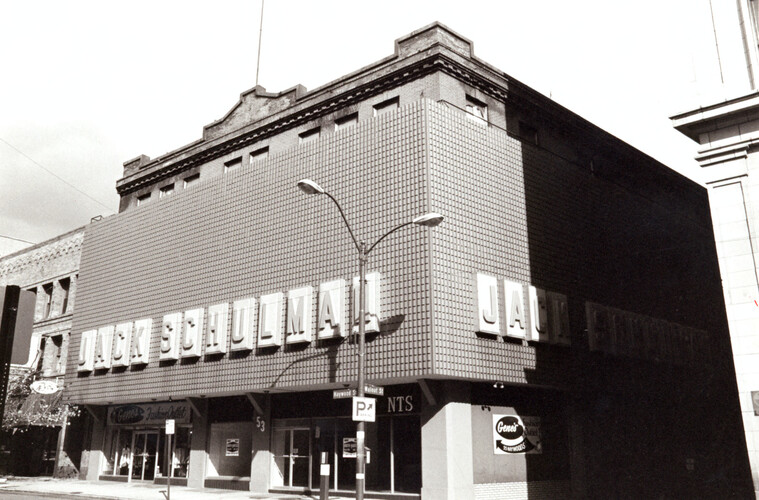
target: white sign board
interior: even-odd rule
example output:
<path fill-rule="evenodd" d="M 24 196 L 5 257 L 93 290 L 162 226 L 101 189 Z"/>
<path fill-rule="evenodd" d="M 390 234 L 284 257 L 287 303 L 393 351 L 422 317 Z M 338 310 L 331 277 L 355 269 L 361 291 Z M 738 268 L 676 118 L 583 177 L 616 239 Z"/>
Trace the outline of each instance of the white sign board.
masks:
<path fill-rule="evenodd" d="M 376 401 L 374 398 L 364 397 L 352 397 L 352 417 L 353 421 L 358 421 L 375 422 L 376 406 Z"/>
<path fill-rule="evenodd" d="M 492 416 L 493 426 L 493 436 L 494 454 L 498 455 L 505 454 L 538 454 L 542 453 L 542 445 L 540 439 L 540 418 L 528 416 L 495 414 Z"/>
<path fill-rule="evenodd" d="M 226 439 L 226 451 L 225 455 L 229 457 L 235 457 L 239 456 L 240 441 L 239 438 L 232 438 L 230 439 Z M 294 454 L 297 454 L 297 450 L 293 450 Z"/>
<path fill-rule="evenodd" d="M 342 458 L 357 458 L 357 439 L 354 437 L 343 437 L 343 447 Z"/>
<path fill-rule="evenodd" d="M 166 422 L 166 435 L 171 435 L 175 434 L 175 420 L 173 419 L 167 419 Z"/>
<path fill-rule="evenodd" d="M 30 389 L 34 392 L 40 394 L 51 394 L 55 393 L 59 391 L 59 387 L 55 381 L 47 380 L 37 380 L 30 385 Z"/>

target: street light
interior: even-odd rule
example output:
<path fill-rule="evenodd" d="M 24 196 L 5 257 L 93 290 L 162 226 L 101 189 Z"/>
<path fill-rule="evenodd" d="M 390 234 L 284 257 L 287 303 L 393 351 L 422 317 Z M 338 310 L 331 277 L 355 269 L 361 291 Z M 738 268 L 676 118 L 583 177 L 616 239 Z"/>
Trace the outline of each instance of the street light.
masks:
<path fill-rule="evenodd" d="M 365 397 L 365 378 L 366 374 L 365 351 L 365 308 L 366 264 L 369 253 L 385 238 L 395 231 L 412 224 L 421 226 L 434 227 L 440 224 L 443 220 L 443 216 L 437 213 L 432 212 L 422 215 L 395 227 L 384 234 L 367 249 L 366 243 L 357 240 L 340 205 L 335 198 L 315 182 L 309 179 L 303 179 L 296 184 L 305 194 L 323 194 L 329 197 L 336 205 L 344 221 L 359 254 L 359 314 L 358 337 L 359 346 L 358 357 L 358 372 L 357 397 Z M 366 455 L 365 450 L 365 421 L 359 421 L 357 427 L 356 500 L 364 500 Z"/>

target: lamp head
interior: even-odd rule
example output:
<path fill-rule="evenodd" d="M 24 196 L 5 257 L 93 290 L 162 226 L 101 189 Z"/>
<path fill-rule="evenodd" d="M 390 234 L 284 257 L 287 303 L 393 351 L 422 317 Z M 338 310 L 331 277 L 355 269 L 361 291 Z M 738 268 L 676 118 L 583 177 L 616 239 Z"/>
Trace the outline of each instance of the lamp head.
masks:
<path fill-rule="evenodd" d="M 412 222 L 417 225 L 429 227 L 434 227 L 438 225 L 442 222 L 444 218 L 441 214 L 431 212 L 415 218 Z"/>
<path fill-rule="evenodd" d="M 303 179 L 298 181 L 297 185 L 304 193 L 309 194 L 324 194 L 325 191 L 316 183 L 309 179 Z"/>

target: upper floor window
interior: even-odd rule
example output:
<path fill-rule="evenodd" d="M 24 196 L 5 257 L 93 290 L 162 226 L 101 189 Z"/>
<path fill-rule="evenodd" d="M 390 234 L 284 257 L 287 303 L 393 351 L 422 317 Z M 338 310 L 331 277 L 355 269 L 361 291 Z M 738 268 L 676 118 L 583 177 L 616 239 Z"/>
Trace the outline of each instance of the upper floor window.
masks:
<path fill-rule="evenodd" d="M 398 109 L 399 105 L 399 97 L 397 96 L 390 99 L 381 102 L 373 106 L 373 116 L 378 116 L 385 113 Z"/>
<path fill-rule="evenodd" d="M 267 146 L 256 150 L 250 153 L 249 162 L 251 163 L 268 158 L 269 154 L 269 147 Z"/>
<path fill-rule="evenodd" d="M 355 125 L 358 121 L 358 113 L 353 113 L 340 118 L 335 120 L 335 131 L 336 131 Z"/>
<path fill-rule="evenodd" d="M 168 196 L 174 193 L 174 185 L 173 183 L 160 188 L 159 193 L 159 198 L 164 198 L 162 197 Z"/>
<path fill-rule="evenodd" d="M 199 182 L 200 174 L 198 173 L 195 174 L 187 177 L 183 179 L 183 185 L 184 189 L 186 189 L 193 184 L 195 184 L 198 180 Z"/>
<path fill-rule="evenodd" d="M 231 170 L 233 170 L 241 166 L 242 164 L 242 157 L 238 157 L 233 159 L 232 159 L 224 163 L 225 167 L 224 169 L 225 173 Z"/>
<path fill-rule="evenodd" d="M 467 116 L 477 121 L 483 122 L 487 123 L 488 119 L 488 113 L 486 104 L 472 97 L 467 95 L 466 98 L 466 110 L 468 114 Z"/>
<path fill-rule="evenodd" d="M 43 336 L 41 346 L 42 351 L 40 356 L 42 363 L 42 368 L 44 376 L 51 376 L 60 375 L 65 372 L 65 359 L 63 351 L 63 335 L 56 335 L 45 338 Z"/>
<path fill-rule="evenodd" d="M 151 198 L 151 194 L 149 191 L 148 193 L 141 195 L 137 197 L 137 206 L 139 206 L 144 203 L 149 202 Z"/>
<path fill-rule="evenodd" d="M 519 124 L 519 132 L 520 138 L 524 141 L 535 145 L 539 145 L 538 129 L 524 122 L 520 121 Z"/>
<path fill-rule="evenodd" d="M 53 284 L 49 283 L 42 286 L 43 292 L 43 301 L 42 319 L 45 319 L 49 317 L 51 312 L 52 307 L 53 293 Z"/>
<path fill-rule="evenodd" d="M 299 134 L 299 143 L 305 143 L 313 141 L 319 138 L 320 134 L 320 127 L 316 127 L 307 131 L 306 131 Z"/>
<path fill-rule="evenodd" d="M 70 278 L 62 278 L 59 282 L 61 289 L 62 294 L 61 309 L 61 314 L 66 314 L 68 309 L 70 292 Z"/>

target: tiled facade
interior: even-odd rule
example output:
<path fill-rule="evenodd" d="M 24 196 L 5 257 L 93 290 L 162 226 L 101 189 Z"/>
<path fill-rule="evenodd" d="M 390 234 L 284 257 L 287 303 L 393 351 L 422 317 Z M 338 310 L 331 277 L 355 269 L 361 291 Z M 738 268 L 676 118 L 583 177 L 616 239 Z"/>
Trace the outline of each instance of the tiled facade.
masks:
<path fill-rule="evenodd" d="M 397 40 L 395 55 L 309 93 L 300 87 L 276 95 L 254 88 L 220 121 L 205 127 L 203 139 L 154 160 L 141 156 L 127 163 L 118 187 L 122 212 L 87 227 L 66 380 L 67 401 L 86 405 L 94 419 L 87 478 L 164 481 L 168 470 L 186 484 L 290 492 L 316 489 L 319 451 L 326 451 L 332 468 L 331 489 L 351 492 L 352 482 L 350 400 L 332 399 L 331 391 L 347 388 L 357 379 L 357 345 L 350 331 L 358 261 L 355 247 L 334 205 L 325 196 L 305 196 L 295 186 L 303 177 L 315 180 L 340 202 L 356 236 L 370 245 L 393 227 L 426 212 L 440 212 L 446 219 L 437 229 L 410 227 L 388 236 L 370 255 L 368 269 L 379 289 L 378 332 L 367 334 L 367 381 L 385 389 L 366 437 L 373 456 L 367 470 L 368 489 L 405 498 L 514 498 L 537 495 L 576 498 L 745 491 L 747 465 L 726 452 L 742 445 L 732 432 L 701 443 L 703 428 L 738 429 L 739 419 L 730 363 L 730 352 L 705 191 L 473 56 L 470 43 L 438 23 Z M 160 456 L 163 416 L 174 413 L 187 438 L 169 468 Z M 538 432 L 541 442 L 504 443 L 494 432 Z M 347 335 L 323 339 L 339 321 Z M 245 349 L 245 328 L 247 324 L 255 340 Z"/>

